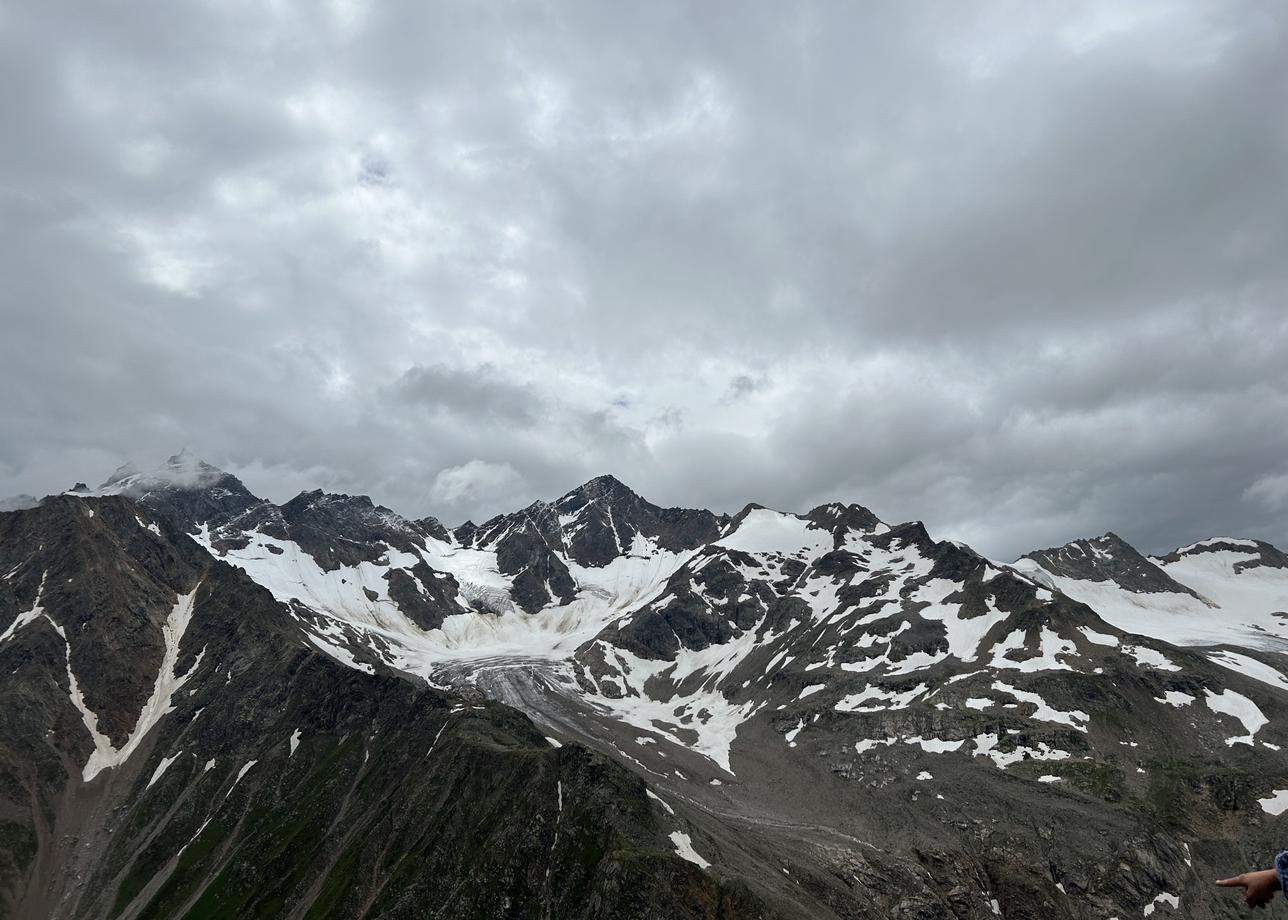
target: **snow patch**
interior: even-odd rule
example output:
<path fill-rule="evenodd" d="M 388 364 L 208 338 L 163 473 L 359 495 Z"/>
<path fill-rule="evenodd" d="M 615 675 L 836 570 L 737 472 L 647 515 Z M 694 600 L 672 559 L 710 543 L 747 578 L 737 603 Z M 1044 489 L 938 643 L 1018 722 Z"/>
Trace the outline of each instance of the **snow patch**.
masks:
<path fill-rule="evenodd" d="M 1226 739 L 1226 744 L 1232 746 L 1237 743 L 1252 745 L 1256 734 L 1269 720 L 1250 699 L 1228 688 L 1218 695 L 1208 688 L 1205 692 L 1208 707 L 1216 712 L 1229 715 L 1241 721 L 1248 733 L 1246 737 L 1235 737 Z"/>
<path fill-rule="evenodd" d="M 179 675 L 177 668 L 180 642 L 191 620 L 199 583 L 189 594 L 179 596 L 163 627 L 164 652 L 160 669 L 151 695 L 144 705 L 135 727 L 124 745 L 119 749 L 114 748 L 109 739 L 98 731 L 97 716 L 87 708 L 71 666 L 70 644 L 67 645 L 67 670 L 72 701 L 80 713 L 96 747 L 83 769 L 83 780 L 88 782 L 104 769 L 116 767 L 127 760 L 147 735 L 173 707 L 172 698 L 196 672 L 204 655 L 204 648 L 187 672 Z M 66 642 L 66 636 L 61 627 L 54 626 Z"/>
<path fill-rule="evenodd" d="M 1252 657 L 1227 650 L 1207 654 L 1208 659 L 1221 666 L 1280 689 L 1288 690 L 1288 678 L 1278 670 Z"/>
<path fill-rule="evenodd" d="M 985 733 L 976 737 L 974 756 L 986 756 L 993 760 L 997 767 L 1004 770 L 1010 765 L 1026 759 L 1041 761 L 1055 761 L 1068 759 L 1072 756 L 1067 752 L 1051 748 L 1044 742 L 1039 742 L 1037 748 L 1019 745 L 1012 751 L 1006 752 L 997 749 L 999 737 L 996 733 Z"/>
<path fill-rule="evenodd" d="M 166 770 L 183 752 L 179 752 L 167 758 L 162 758 L 145 787 L 145 789 L 150 788 L 163 774 Z"/>
<path fill-rule="evenodd" d="M 1087 727 L 1090 717 L 1087 713 L 1077 710 L 1067 712 L 1056 709 L 1045 702 L 1039 694 L 1020 690 L 1001 681 L 995 681 L 992 685 L 993 690 L 1009 694 L 1021 702 L 1033 704 L 1037 708 L 1031 718 L 1038 720 L 1067 725 L 1084 733 L 1088 731 Z"/>
<path fill-rule="evenodd" d="M 736 530 L 716 541 L 715 545 L 751 554 L 774 554 L 816 557 L 832 549 L 833 538 L 830 532 L 813 526 L 808 520 L 768 509 L 752 509 L 739 524 Z"/>
<path fill-rule="evenodd" d="M 44 613 L 42 602 L 47 575 L 47 571 L 42 576 L 35 600 L 31 610 L 18 613 L 13 620 L 0 636 L 0 643 L 5 642 L 15 634 L 18 630 L 32 622 Z"/>
<path fill-rule="evenodd" d="M 1264 812 L 1272 816 L 1279 816 L 1288 810 L 1288 789 L 1284 790 L 1274 790 L 1269 797 L 1257 800 Z"/>
<path fill-rule="evenodd" d="M 711 863 L 700 856 L 693 847 L 689 835 L 676 830 L 669 835 L 677 853 L 680 857 L 695 864 L 704 869 L 710 868 Z"/>
<path fill-rule="evenodd" d="M 1158 904 L 1167 904 L 1174 910 L 1179 909 L 1179 905 L 1180 901 L 1178 896 L 1167 893 L 1159 893 L 1150 904 L 1146 905 L 1143 911 L 1143 915 L 1147 917 L 1153 914 Z"/>
<path fill-rule="evenodd" d="M 1123 652 L 1134 658 L 1140 665 L 1154 668 L 1158 670 L 1175 672 L 1181 670 L 1180 666 L 1175 664 L 1163 654 L 1157 650 L 1143 646 L 1123 646 Z"/>

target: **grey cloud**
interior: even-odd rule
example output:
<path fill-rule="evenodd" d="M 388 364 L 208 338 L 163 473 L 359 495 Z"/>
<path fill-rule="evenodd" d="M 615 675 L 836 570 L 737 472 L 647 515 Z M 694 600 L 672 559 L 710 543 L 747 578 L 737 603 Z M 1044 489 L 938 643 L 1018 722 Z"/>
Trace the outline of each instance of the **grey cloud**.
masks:
<path fill-rule="evenodd" d="M 403 402 L 456 413 L 478 421 L 499 420 L 531 425 L 538 421 L 543 410 L 543 399 L 530 386 L 505 380 L 487 364 L 465 369 L 450 368 L 442 365 L 418 365 L 406 371 L 393 385 L 393 393 Z"/>
<path fill-rule="evenodd" d="M 0 120 L 8 129 L 0 154 L 0 494 L 46 492 L 103 476 L 126 459 L 153 464 L 184 445 L 275 499 L 310 486 L 365 493 L 406 513 L 479 518 L 612 471 L 657 502 L 735 509 L 752 500 L 791 509 L 835 498 L 860 500 L 888 519 L 925 518 L 934 533 L 971 540 L 999 557 L 1112 527 L 1149 550 L 1224 531 L 1288 542 L 1283 513 L 1287 363 L 1288 139 L 1278 117 L 1288 102 L 1288 12 L 1257 3 L 1026 5 L 559 4 L 277 3 L 270 8 L 138 1 L 111 8 L 54 0 L 8 7 L 0 20 Z"/>
<path fill-rule="evenodd" d="M 747 374 L 739 374 L 730 379 L 727 394 L 727 399 L 735 400 L 762 390 L 767 384 L 767 380 L 763 377 L 758 377 Z"/>

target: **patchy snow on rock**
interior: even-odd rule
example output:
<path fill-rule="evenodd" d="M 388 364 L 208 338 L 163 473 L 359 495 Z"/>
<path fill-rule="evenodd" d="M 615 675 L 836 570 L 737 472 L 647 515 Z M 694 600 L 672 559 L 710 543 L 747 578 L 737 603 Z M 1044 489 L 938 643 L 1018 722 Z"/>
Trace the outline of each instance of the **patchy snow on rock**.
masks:
<path fill-rule="evenodd" d="M 229 795 L 231 791 L 258 762 L 258 760 L 252 759 L 243 766 L 240 769 L 229 789 Z"/>
<path fill-rule="evenodd" d="M 149 788 L 163 775 L 166 770 L 183 752 L 179 752 L 169 757 L 161 759 L 147 783 L 145 789 Z"/>
<path fill-rule="evenodd" d="M 1069 759 L 1071 755 L 1067 752 L 1052 748 L 1044 742 L 1039 742 L 1036 748 L 1021 745 L 1017 745 L 1013 751 L 1006 752 L 998 749 L 999 737 L 996 733 L 984 733 L 975 738 L 974 756 L 988 756 L 999 769 L 1005 769 L 1012 764 L 1025 760 L 1054 761 Z"/>
<path fill-rule="evenodd" d="M 1159 670 L 1175 672 L 1181 670 L 1180 666 L 1175 664 L 1158 650 L 1143 646 L 1125 646 L 1123 648 L 1124 653 L 1132 657 L 1141 665 Z"/>
<path fill-rule="evenodd" d="M 342 565 L 330 571 L 323 570 L 316 560 L 293 541 L 280 540 L 259 532 L 248 533 L 249 542 L 244 548 L 228 550 L 222 557 L 213 547 L 208 531 L 204 526 L 195 538 L 215 555 L 240 568 L 282 602 L 298 601 L 310 609 L 341 621 L 371 628 L 376 631 L 396 635 L 423 635 L 423 631 L 408 619 L 389 595 L 387 576 L 392 569 L 409 570 L 422 560 L 417 556 L 387 548 L 382 563 L 361 562 L 356 565 Z"/>
<path fill-rule="evenodd" d="M 1158 702 L 1180 708 L 1191 704 L 1195 701 L 1196 697 L 1180 691 L 1166 691 L 1163 697 L 1159 698 L 1155 698 Z"/>
<path fill-rule="evenodd" d="M 1256 734 L 1269 720 L 1250 699 L 1232 690 L 1227 689 L 1218 694 L 1209 689 L 1205 691 L 1207 706 L 1214 711 L 1231 716 L 1239 720 L 1248 732 L 1246 736 L 1226 739 L 1226 744 L 1232 746 L 1237 743 L 1252 745 Z"/>
<path fill-rule="evenodd" d="M 294 754 L 300 742 L 301 732 L 297 727 L 292 733 L 289 739 L 289 750 L 288 757 Z"/>
<path fill-rule="evenodd" d="M 1077 655 L 1076 644 L 1043 625 L 1039 633 L 1039 648 L 1036 654 L 1020 659 L 1013 657 L 1016 653 L 1027 651 L 1028 630 L 1017 630 L 1007 635 L 993 647 L 993 655 L 990 663 L 993 668 L 1015 670 L 1027 673 L 1057 670 L 1073 670 L 1072 666 L 1060 660 L 1060 656 Z"/>
<path fill-rule="evenodd" d="M 994 691 L 1007 693 L 1021 702 L 1034 705 L 1036 710 L 1031 718 L 1037 720 L 1067 725 L 1079 731 L 1085 732 L 1091 716 L 1079 710 L 1067 711 L 1058 710 L 1046 703 L 1039 694 L 1021 690 L 1001 681 L 996 681 L 991 685 Z"/>
<path fill-rule="evenodd" d="M 1223 667 L 1283 690 L 1288 690 L 1288 678 L 1278 670 L 1252 657 L 1227 650 L 1208 653 L 1209 660 Z"/>
<path fill-rule="evenodd" d="M 1120 644 L 1120 640 L 1111 634 L 1101 633 L 1090 628 L 1085 626 L 1077 628 L 1087 639 L 1094 644 L 1110 647 L 1118 647 Z"/>
<path fill-rule="evenodd" d="M 919 610 L 919 614 L 923 619 L 941 622 L 946 632 L 948 647 L 947 655 L 935 657 L 935 662 L 949 656 L 953 656 L 964 662 L 974 661 L 978 656 L 980 644 L 987 633 L 997 624 L 1006 620 L 1008 614 L 996 608 L 991 597 L 987 601 L 985 614 L 972 617 L 963 617 L 961 603 L 946 602 L 945 598 L 961 590 L 960 583 L 947 579 L 934 579 L 921 585 L 910 599 L 915 602 L 925 602 L 929 605 Z"/>
<path fill-rule="evenodd" d="M 1288 789 L 1283 790 L 1274 790 L 1269 797 L 1257 800 L 1264 812 L 1272 816 L 1279 816 L 1288 810 Z"/>
<path fill-rule="evenodd" d="M 673 808 L 663 799 L 650 789 L 646 789 L 646 793 L 648 797 L 654 800 L 669 814 L 673 816 L 675 813 Z"/>
<path fill-rule="evenodd" d="M 833 537 L 829 531 L 814 526 L 807 520 L 798 516 L 761 508 L 751 510 L 733 532 L 716 541 L 715 545 L 755 555 L 775 554 L 812 559 L 832 549 Z"/>
<path fill-rule="evenodd" d="M 880 746 L 890 746 L 896 744 L 902 744 L 919 747 L 926 753 L 942 754 L 959 750 L 965 745 L 965 740 L 945 740 L 916 736 L 906 737 L 891 737 L 883 739 L 864 739 L 856 742 L 854 746 L 856 753 L 861 754 Z"/>
<path fill-rule="evenodd" d="M 321 651 L 348 667 L 369 674 L 375 674 L 374 667 L 364 662 L 359 661 L 347 647 L 329 641 L 316 633 L 310 633 L 306 635 L 306 639 Z"/>
<path fill-rule="evenodd" d="M 704 869 L 710 868 L 711 863 L 700 856 L 693 847 L 689 835 L 679 831 L 674 831 L 669 836 L 678 855 L 682 858 L 695 864 Z"/>
<path fill-rule="evenodd" d="M 927 685 L 923 683 L 909 690 L 901 692 L 892 691 L 876 686 L 869 686 L 858 693 L 845 696 L 835 704 L 835 710 L 845 712 L 856 712 L 865 713 L 887 711 L 905 708 L 927 691 Z"/>
<path fill-rule="evenodd" d="M 185 673 L 179 674 L 177 670 L 180 643 L 191 620 L 199 583 L 190 593 L 179 596 L 162 629 L 164 645 L 163 658 L 151 695 L 144 705 L 134 729 L 123 746 L 117 750 L 97 729 L 97 718 L 87 709 L 71 671 L 70 647 L 68 651 L 68 675 L 73 687 L 73 698 L 95 742 L 95 748 L 83 769 L 83 780 L 88 782 L 104 769 L 116 767 L 127 760 L 154 726 L 174 708 L 172 704 L 173 697 L 196 672 L 204 655 L 204 649 Z"/>
<path fill-rule="evenodd" d="M 44 613 L 42 602 L 47 575 L 45 572 L 42 576 L 32 608 L 27 611 L 20 611 L 13 620 L 0 635 L 0 643 L 7 641 L 20 629 L 34 621 Z"/>
<path fill-rule="evenodd" d="M 1146 905 L 1143 911 L 1143 916 L 1147 917 L 1152 915 L 1159 904 L 1164 904 L 1169 906 L 1174 910 L 1178 910 L 1180 901 L 1178 896 L 1167 893 L 1159 893 L 1150 904 Z"/>
<path fill-rule="evenodd" d="M 739 726 L 766 705 L 752 701 L 734 705 L 718 690 L 719 685 L 746 657 L 758 648 L 756 630 L 750 630 L 729 642 L 699 650 L 681 648 L 673 661 L 642 659 L 623 649 L 602 643 L 607 660 L 615 664 L 618 676 L 625 685 L 626 695 L 592 694 L 586 698 L 591 704 L 630 725 L 661 735 L 708 758 L 732 774 L 729 760 L 731 747 Z M 681 737 L 690 732 L 696 734 L 696 740 Z"/>
<path fill-rule="evenodd" d="M 795 739 L 805 725 L 805 721 L 802 717 L 794 728 L 787 731 L 784 735 L 785 739 L 790 747 L 796 747 Z"/>

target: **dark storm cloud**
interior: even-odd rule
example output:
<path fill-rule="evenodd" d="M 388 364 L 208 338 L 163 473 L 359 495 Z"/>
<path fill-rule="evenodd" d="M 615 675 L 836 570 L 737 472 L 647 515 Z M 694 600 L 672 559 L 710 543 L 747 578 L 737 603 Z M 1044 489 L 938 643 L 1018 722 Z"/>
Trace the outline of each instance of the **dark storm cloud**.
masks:
<path fill-rule="evenodd" d="M 278 500 L 310 486 L 366 493 L 409 514 L 485 518 L 610 470 L 656 501 L 734 509 L 751 500 L 792 510 L 843 497 L 1003 556 L 1110 528 L 1153 550 L 1224 531 L 1288 542 L 1288 267 L 1288 13 L 1268 4 L 662 4 L 132 3 L 51 2 L 0 5 L 0 279 L 0 494 L 45 492 L 104 475 L 126 458 L 154 462 L 185 445 Z"/>

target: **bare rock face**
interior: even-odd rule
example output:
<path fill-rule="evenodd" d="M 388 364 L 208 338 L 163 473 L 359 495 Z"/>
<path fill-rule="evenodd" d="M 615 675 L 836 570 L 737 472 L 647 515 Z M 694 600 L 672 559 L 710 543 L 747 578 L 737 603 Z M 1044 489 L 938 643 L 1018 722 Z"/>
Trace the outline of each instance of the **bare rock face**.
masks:
<path fill-rule="evenodd" d="M 655 546 L 668 551 L 692 550 L 718 537 L 723 520 L 710 512 L 675 508 L 665 509 L 652 505 L 611 476 L 599 476 L 551 503 L 538 502 L 517 513 L 498 516 L 477 527 L 468 523 L 454 533 L 457 539 L 471 546 L 495 551 L 501 572 L 514 580 L 514 601 L 530 614 L 552 603 L 568 603 L 576 596 L 576 585 L 568 567 L 569 563 L 586 568 L 601 568 L 631 553 L 637 536 L 650 540 Z"/>

